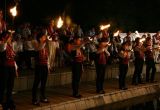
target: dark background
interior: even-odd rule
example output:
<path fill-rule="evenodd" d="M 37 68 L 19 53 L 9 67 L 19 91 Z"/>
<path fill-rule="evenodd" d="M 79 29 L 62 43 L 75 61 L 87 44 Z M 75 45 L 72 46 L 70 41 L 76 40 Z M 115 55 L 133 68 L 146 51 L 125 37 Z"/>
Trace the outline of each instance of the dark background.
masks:
<path fill-rule="evenodd" d="M 93 26 L 97 26 L 101 23 L 111 23 L 112 27 L 112 29 L 116 29 L 117 28 L 122 30 L 125 31 L 131 30 L 132 31 L 138 30 L 140 32 L 155 32 L 159 30 L 160 28 L 160 0 L 20 0 L 18 6 L 19 14 L 15 20 L 16 24 L 23 22 L 31 22 L 35 24 L 46 23 L 48 22 L 50 18 L 53 18 L 63 14 L 71 16 L 72 20 L 77 24 L 79 24 L 84 28 L 90 28 Z M 9 10 L 10 7 L 14 5 L 14 0 L 6 0 L 7 8 L 5 9 Z M 0 0 L 0 4 L 2 9 L 4 10 L 5 5 L 5 0 Z M 9 12 L 7 11 L 7 21 L 10 22 L 12 17 L 8 14 Z"/>

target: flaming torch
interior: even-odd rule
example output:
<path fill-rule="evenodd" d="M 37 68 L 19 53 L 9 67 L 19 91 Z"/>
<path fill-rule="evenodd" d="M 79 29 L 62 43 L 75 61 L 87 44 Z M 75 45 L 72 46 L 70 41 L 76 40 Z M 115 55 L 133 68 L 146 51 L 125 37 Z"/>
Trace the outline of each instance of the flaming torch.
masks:
<path fill-rule="evenodd" d="M 120 31 L 118 29 L 118 31 L 114 33 L 114 37 L 117 37 L 119 35 Z"/>
<path fill-rule="evenodd" d="M 63 21 L 61 17 L 59 17 L 57 24 L 57 28 L 61 28 L 63 25 Z"/>
<path fill-rule="evenodd" d="M 104 30 L 109 28 L 111 25 L 109 24 L 107 25 L 100 25 L 100 30 Z"/>
<path fill-rule="evenodd" d="M 10 9 L 10 12 L 13 17 L 13 23 L 14 25 L 14 20 L 17 15 L 17 7 L 15 5 L 14 7 Z"/>

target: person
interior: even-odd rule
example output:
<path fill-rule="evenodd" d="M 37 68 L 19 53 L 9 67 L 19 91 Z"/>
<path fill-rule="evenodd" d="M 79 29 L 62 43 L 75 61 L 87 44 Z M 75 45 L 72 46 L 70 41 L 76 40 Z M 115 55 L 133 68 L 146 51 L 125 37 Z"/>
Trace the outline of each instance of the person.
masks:
<path fill-rule="evenodd" d="M 72 85 L 73 97 L 77 98 L 81 98 L 83 96 L 79 94 L 79 86 L 81 75 L 83 70 L 83 66 L 82 64 L 84 60 L 84 57 L 81 46 L 82 42 L 81 43 L 81 38 L 76 37 L 74 38 L 74 42 L 71 52 L 71 56 L 73 61 L 72 62 Z"/>
<path fill-rule="evenodd" d="M 106 67 L 108 56 L 110 56 L 110 54 L 107 50 L 106 46 L 108 46 L 107 42 L 103 41 L 100 41 L 96 54 L 96 76 L 97 74 L 96 81 L 96 92 L 102 94 L 104 94 L 105 93 L 103 85 L 104 85 L 105 72 L 106 68 Z"/>
<path fill-rule="evenodd" d="M 13 100 L 12 93 L 14 86 L 14 81 L 16 76 L 18 76 L 16 63 L 14 58 L 15 58 L 16 55 L 14 49 L 13 51 L 12 38 L 12 33 L 8 32 L 3 32 L 2 34 L 1 47 L 0 45 L 1 49 L 1 56 L 3 61 L 1 62 L 3 62 L 2 67 L 4 68 L 1 74 L 0 78 L 1 82 L 0 87 L 0 103 L 2 104 L 3 108 L 3 110 L 9 110 L 7 109 L 15 110 L 16 107 Z M 6 102 L 4 102 L 4 95 L 6 89 Z"/>
<path fill-rule="evenodd" d="M 27 69 L 32 70 L 33 69 L 33 65 L 32 58 L 34 57 L 35 51 L 34 47 L 32 43 L 34 39 L 33 38 L 30 34 L 27 39 L 26 37 L 26 40 L 24 42 L 24 48 L 25 52 L 24 50 L 25 61 L 27 68 Z"/>
<path fill-rule="evenodd" d="M 56 33 L 55 28 L 55 21 L 53 20 L 51 20 L 47 29 L 47 31 L 48 35 L 52 37 L 55 33 L 56 35 L 55 31 Z"/>
<path fill-rule="evenodd" d="M 152 45 L 152 41 L 151 37 L 148 37 L 147 36 L 146 41 L 144 45 L 146 50 L 145 51 L 146 66 L 146 82 L 156 82 L 154 81 L 155 77 L 156 69 L 154 58 Z M 151 69 L 152 71 L 150 74 Z"/>
<path fill-rule="evenodd" d="M 91 40 L 89 44 L 88 42 L 89 48 L 89 59 L 92 67 L 93 66 L 95 65 L 96 53 L 97 49 L 96 44 L 94 41 L 94 37 L 89 40 Z"/>
<path fill-rule="evenodd" d="M 0 34 L 2 34 L 5 30 L 6 32 L 6 23 L 3 19 L 3 12 L 0 8 Z"/>
<path fill-rule="evenodd" d="M 77 33 L 78 37 L 81 37 L 81 39 L 84 35 L 83 31 L 80 25 L 78 25 L 77 28 Z"/>
<path fill-rule="evenodd" d="M 128 71 L 128 67 L 129 63 L 130 55 L 129 45 L 128 42 L 124 42 L 122 45 L 122 46 L 119 52 L 119 73 L 120 71 L 119 76 L 119 89 L 124 90 L 128 89 L 127 88 L 125 83 L 126 75 Z"/>
<path fill-rule="evenodd" d="M 128 43 L 130 46 L 132 41 L 131 36 L 131 32 L 129 32 L 131 31 L 127 32 L 127 36 L 125 38 L 124 36 L 123 42 L 128 42 Z"/>
<path fill-rule="evenodd" d="M 159 31 L 154 35 L 153 35 L 152 39 L 153 37 L 153 47 L 155 48 L 154 53 L 154 57 L 155 63 L 160 63 L 159 58 L 159 53 L 160 55 L 159 50 L 160 49 L 158 49 L 160 45 L 160 31 Z"/>
<path fill-rule="evenodd" d="M 48 39 L 50 39 L 50 42 L 48 43 L 49 45 L 49 54 L 50 52 L 49 56 L 49 60 L 47 61 L 49 61 L 50 69 L 51 73 L 53 71 L 55 71 L 56 63 L 55 62 L 56 58 L 55 60 L 56 56 L 56 52 L 57 48 L 59 48 L 58 34 L 55 29 L 55 24 L 54 20 L 51 20 L 47 29 L 47 33 L 49 37 Z"/>
<path fill-rule="evenodd" d="M 132 80 L 132 84 L 135 85 L 142 84 L 143 83 L 142 80 L 141 76 L 143 68 L 144 60 L 144 47 L 142 43 L 143 42 L 140 42 L 141 39 L 140 38 L 136 38 L 135 41 L 134 51 L 135 61 L 134 66 L 135 64 L 135 68 Z"/>
<path fill-rule="evenodd" d="M 22 28 L 23 26 L 22 31 L 22 39 L 24 39 L 24 40 L 28 39 L 28 37 L 32 34 L 31 30 L 30 23 L 27 23 L 23 24 Z"/>
<path fill-rule="evenodd" d="M 40 31 L 37 35 L 37 40 L 38 42 L 34 44 L 36 52 L 35 55 L 35 60 L 36 64 L 35 69 L 35 74 L 33 86 L 32 91 L 32 104 L 35 105 L 39 106 L 40 104 L 40 100 L 42 103 L 47 103 L 49 102 L 45 94 L 46 82 L 47 82 L 48 72 L 48 54 L 49 54 L 47 43 L 47 39 L 45 30 Z M 41 82 L 40 93 L 41 96 L 39 101 L 37 94 L 38 87 Z"/>
<path fill-rule="evenodd" d="M 22 40 L 20 35 L 18 34 L 17 33 L 14 43 L 13 41 L 14 45 L 14 49 L 16 53 L 16 62 L 18 66 L 18 71 L 19 73 L 22 69 L 23 67 L 22 63 L 23 64 L 24 55 L 23 50 L 23 40 Z"/>

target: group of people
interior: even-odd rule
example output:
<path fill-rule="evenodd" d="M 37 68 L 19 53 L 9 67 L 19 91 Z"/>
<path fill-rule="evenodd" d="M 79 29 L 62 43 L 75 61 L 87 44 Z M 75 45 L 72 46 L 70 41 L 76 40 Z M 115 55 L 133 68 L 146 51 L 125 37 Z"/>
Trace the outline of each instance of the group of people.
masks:
<path fill-rule="evenodd" d="M 35 73 L 34 81 L 32 91 L 32 105 L 40 105 L 40 102 L 45 103 L 49 102 L 46 96 L 45 91 L 48 74 L 50 72 L 54 69 L 55 65 L 55 60 L 57 49 L 62 49 L 61 52 L 69 59 L 67 60 L 72 67 L 72 93 L 73 97 L 77 98 L 81 98 L 83 96 L 79 92 L 79 85 L 82 73 L 84 70 L 84 62 L 89 61 L 91 65 L 94 65 L 96 69 L 96 92 L 100 94 L 104 94 L 105 93 L 103 84 L 105 79 L 106 69 L 107 64 L 111 62 L 116 58 L 119 63 L 119 89 L 126 90 L 127 88 L 125 81 L 128 70 L 130 59 L 134 57 L 135 70 L 133 76 L 132 84 L 136 85 L 144 82 L 141 77 L 143 66 L 146 61 L 146 82 L 155 82 L 155 75 L 156 71 L 155 62 L 155 51 L 159 51 L 159 46 L 153 46 L 160 44 L 160 36 L 159 32 L 155 35 L 153 37 L 147 36 L 140 38 L 138 37 L 133 41 L 130 36 L 130 33 L 127 33 L 127 36 L 123 39 L 119 36 L 110 36 L 110 35 L 107 29 L 100 31 L 97 35 L 94 28 L 87 33 L 87 37 L 84 37 L 84 34 L 82 30 L 79 25 L 75 30 L 67 25 L 64 29 L 55 29 L 54 21 L 51 21 L 48 27 L 44 27 L 44 26 L 32 31 L 33 35 L 26 24 L 24 27 L 23 36 L 24 41 L 32 36 L 32 40 L 27 40 L 29 50 L 28 48 L 27 55 L 31 55 L 34 59 L 35 63 L 34 69 Z M 22 42 L 18 42 L 20 30 L 18 28 L 15 33 L 12 31 L 8 31 L 5 21 L 3 21 L 2 11 L 0 11 L 0 74 L 0 102 L 5 110 L 12 109 L 14 110 L 16 107 L 12 97 L 12 93 L 14 86 L 14 81 L 15 77 L 19 75 L 19 68 L 24 66 L 16 58 L 17 55 L 23 57 L 22 51 L 15 51 L 17 50 L 21 50 L 26 47 L 22 47 Z M 38 97 L 38 87 L 41 82 L 40 93 L 40 97 Z M 15 44 L 14 40 L 16 37 L 17 45 L 15 50 Z M 6 89 L 6 101 L 4 98 Z M 32 64 L 28 63 L 28 67 Z M 150 73 L 151 69 L 153 71 Z"/>

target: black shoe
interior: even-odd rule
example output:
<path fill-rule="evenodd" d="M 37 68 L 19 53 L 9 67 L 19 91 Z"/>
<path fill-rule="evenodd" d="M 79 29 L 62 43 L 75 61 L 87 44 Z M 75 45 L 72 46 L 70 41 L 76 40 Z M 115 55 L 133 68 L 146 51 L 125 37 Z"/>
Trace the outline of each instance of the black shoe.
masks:
<path fill-rule="evenodd" d="M 8 104 L 3 104 L 2 106 L 3 110 L 8 110 L 10 108 L 6 105 Z"/>
<path fill-rule="evenodd" d="M 9 106 L 9 109 L 12 110 L 16 110 L 16 106 L 17 105 L 13 104 Z"/>
<path fill-rule="evenodd" d="M 146 84 L 143 82 L 139 82 L 139 84 Z"/>
<path fill-rule="evenodd" d="M 14 104 L 10 104 L 6 103 L 2 105 L 3 110 L 16 110 L 16 105 Z"/>
<path fill-rule="evenodd" d="M 32 104 L 38 106 L 40 106 L 40 102 L 38 101 L 32 101 Z"/>
<path fill-rule="evenodd" d="M 139 84 L 135 82 L 131 84 L 134 85 L 135 85 L 135 86 Z"/>
<path fill-rule="evenodd" d="M 100 94 L 105 94 L 105 91 L 103 90 L 99 91 L 96 92 Z"/>
<path fill-rule="evenodd" d="M 45 103 L 49 103 L 48 99 L 46 98 L 40 100 L 42 101 L 40 102 Z"/>
<path fill-rule="evenodd" d="M 123 87 L 119 89 L 123 90 L 127 90 L 129 88 Z"/>
<path fill-rule="evenodd" d="M 83 96 L 79 94 L 77 95 L 73 95 L 74 98 L 81 98 Z"/>
<path fill-rule="evenodd" d="M 154 80 L 149 82 L 153 83 L 157 83 L 159 81 Z"/>
<path fill-rule="evenodd" d="M 146 80 L 146 83 L 149 83 L 149 80 Z"/>

